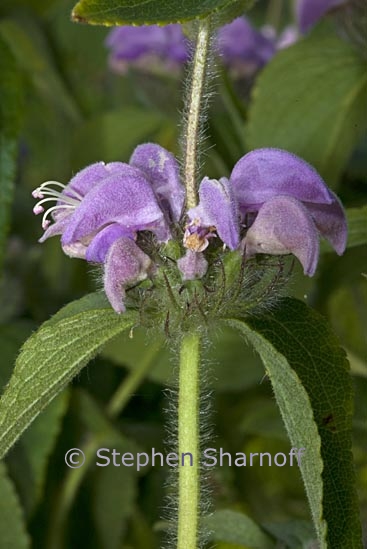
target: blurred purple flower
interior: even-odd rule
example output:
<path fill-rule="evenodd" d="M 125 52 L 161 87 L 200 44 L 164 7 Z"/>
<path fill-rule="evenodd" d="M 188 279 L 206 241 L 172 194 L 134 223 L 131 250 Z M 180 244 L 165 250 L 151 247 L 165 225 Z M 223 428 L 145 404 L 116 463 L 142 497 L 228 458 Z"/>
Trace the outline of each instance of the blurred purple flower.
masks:
<path fill-rule="evenodd" d="M 262 34 L 269 40 L 273 42 L 276 46 L 277 51 L 288 48 L 299 40 L 300 34 L 296 25 L 291 24 L 287 26 L 277 35 L 275 28 L 270 25 L 265 25 L 260 29 Z"/>
<path fill-rule="evenodd" d="M 117 313 L 124 310 L 122 299 L 124 287 L 142 280 L 155 270 L 150 259 L 135 243 L 139 231 L 150 231 L 155 235 L 158 242 L 167 242 L 171 237 L 170 224 L 179 220 L 183 205 L 184 193 L 179 180 L 179 172 L 177 162 L 173 155 L 158 145 L 146 144 L 136 148 L 128 164 L 117 162 L 106 164 L 100 162 L 87 167 L 76 174 L 66 186 L 54 181 L 44 183 L 32 193 L 34 197 L 40 199 L 33 210 L 35 214 L 43 213 L 42 227 L 46 230 L 40 242 L 60 233 L 63 251 L 69 256 L 83 258 L 94 263 L 105 263 L 104 284 L 107 296 Z M 55 201 L 57 203 L 45 212 L 44 204 Z M 54 222 L 50 226 L 50 217 Z"/>
<path fill-rule="evenodd" d="M 125 73 L 130 63 L 146 68 L 151 65 L 152 61 L 169 69 L 173 69 L 179 67 L 188 60 L 189 45 L 188 41 L 183 34 L 179 24 L 171 24 L 166 26 L 150 25 L 140 26 L 136 27 L 132 26 L 124 26 L 116 27 L 108 34 L 105 44 L 110 51 L 109 60 L 110 69 L 118 73 Z"/>
<path fill-rule="evenodd" d="M 108 35 L 105 44 L 110 51 L 109 64 L 112 70 L 119 73 L 124 73 L 130 64 L 151 70 L 152 62 L 168 69 L 176 69 L 188 60 L 190 47 L 190 42 L 184 35 L 179 24 L 173 24 L 165 26 L 123 26 L 114 28 Z M 217 46 L 225 65 L 235 73 L 241 75 L 251 74 L 266 64 L 278 50 L 294 43 L 298 37 L 298 33 L 294 27 L 287 27 L 278 38 L 274 29 L 268 26 L 258 31 L 251 24 L 245 17 L 240 17 L 220 28 L 217 37 Z"/>
<path fill-rule="evenodd" d="M 308 32 L 326 13 L 333 9 L 345 4 L 349 0 L 298 0 L 296 7 L 296 15 L 300 31 L 304 34 Z"/>
<path fill-rule="evenodd" d="M 297 29 L 293 26 L 288 26 L 278 36 L 273 26 L 267 25 L 258 30 L 254 28 L 248 19 L 244 17 L 240 17 L 219 29 L 218 34 L 218 48 L 222 56 L 224 64 L 233 71 L 235 75 L 251 75 L 266 65 L 278 50 L 288 47 L 297 41 L 299 35 Z"/>
<path fill-rule="evenodd" d="M 235 166 L 229 180 L 223 178 L 218 181 L 206 178 L 202 181 L 199 191 L 200 201 L 198 206 L 188 211 L 189 222 L 186 229 L 184 244 L 189 250 L 201 252 L 209 245 L 209 239 L 217 233 L 223 242 L 232 250 L 239 246 L 241 223 L 248 229 L 240 245 L 248 258 L 258 253 L 280 255 L 291 253 L 297 257 L 303 266 L 305 274 L 312 276 L 316 270 L 319 254 L 319 236 L 325 237 L 340 256 L 346 248 L 347 229 L 344 210 L 337 196 L 329 189 L 313 167 L 295 155 L 283 150 L 267 148 L 253 151 L 241 158 Z"/>
<path fill-rule="evenodd" d="M 218 48 L 222 56 L 224 64 L 240 73 L 249 74 L 262 67 L 272 58 L 276 51 L 275 40 L 267 38 L 261 31 L 257 31 L 245 17 L 239 17 L 218 30 Z"/>

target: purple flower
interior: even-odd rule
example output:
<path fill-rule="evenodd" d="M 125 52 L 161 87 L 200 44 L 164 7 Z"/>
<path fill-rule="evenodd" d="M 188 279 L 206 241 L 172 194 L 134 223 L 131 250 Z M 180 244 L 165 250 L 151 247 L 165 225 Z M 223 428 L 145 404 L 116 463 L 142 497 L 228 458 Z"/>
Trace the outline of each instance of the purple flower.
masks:
<path fill-rule="evenodd" d="M 104 288 L 108 299 L 116 312 L 120 313 L 125 311 L 124 303 L 126 286 L 134 285 L 155 273 L 155 267 L 148 255 L 143 252 L 132 239 L 122 237 L 115 241 L 108 250 L 105 263 L 104 280 Z"/>
<path fill-rule="evenodd" d="M 208 264 L 202 253 L 198 253 L 190 249 L 189 248 L 186 252 L 185 256 L 181 258 L 177 261 L 177 265 L 182 274 L 183 280 L 193 280 L 202 278 L 207 272 Z"/>
<path fill-rule="evenodd" d="M 183 206 L 184 194 L 180 182 L 177 162 L 173 155 L 158 145 L 146 144 L 136 148 L 128 164 L 120 162 L 105 164 L 101 162 L 92 165 L 78 172 L 66 186 L 54 181 L 44 183 L 32 193 L 34 197 L 40 199 L 33 211 L 37 214 L 43 213 L 42 227 L 46 230 L 40 242 L 60 233 L 63 251 L 69 256 L 83 258 L 94 263 L 104 263 L 105 268 L 104 283 L 107 296 L 116 311 L 120 312 L 125 309 L 122 300 L 124 287 L 142 280 L 154 271 L 150 258 L 135 243 L 139 231 L 151 231 L 159 242 L 167 242 L 171 237 L 170 224 L 178 220 Z M 55 201 L 57 203 L 44 213 L 44 204 Z M 50 218 L 54 223 L 50 225 Z"/>
<path fill-rule="evenodd" d="M 205 250 L 209 243 L 209 239 L 215 236 L 215 231 L 224 243 L 232 250 L 236 248 L 239 244 L 238 218 L 237 205 L 232 188 L 227 179 L 223 177 L 218 181 L 205 177 L 200 184 L 199 193 L 200 202 L 198 206 L 189 210 L 188 215 L 190 222 L 187 226 L 184 237 L 184 244 L 187 248 L 197 252 Z"/>
<path fill-rule="evenodd" d="M 183 34 L 179 24 L 171 24 L 166 26 L 148 25 L 136 27 L 130 26 L 122 26 L 114 28 L 108 35 L 106 41 L 106 46 L 110 50 L 109 61 L 110 68 L 117 73 L 125 73 L 130 63 L 146 68 L 150 66 L 152 61 L 169 69 L 174 69 L 185 63 L 188 59 L 188 53 L 189 49 L 187 40 Z"/>
<path fill-rule="evenodd" d="M 258 253 L 278 255 L 292 253 L 299 259 L 307 275 L 312 276 L 316 270 L 319 254 L 319 235 L 325 237 L 340 256 L 346 248 L 347 229 L 344 211 L 339 199 L 327 186 L 313 167 L 295 155 L 283 150 L 267 148 L 253 151 L 241 158 L 235 166 L 229 180 L 223 178 L 218 181 L 206 178 L 202 181 L 199 191 L 200 201 L 198 206 L 188 211 L 189 222 L 186 229 L 184 244 L 191 251 L 202 252 L 209 245 L 209 239 L 217 234 L 230 249 L 236 249 L 240 242 L 241 225 L 248 230 L 240 245 L 248 258 Z"/>
<path fill-rule="evenodd" d="M 298 0 L 296 8 L 296 15 L 299 27 L 302 33 L 304 34 L 310 30 L 326 13 L 333 9 L 345 4 L 348 0 Z"/>
<path fill-rule="evenodd" d="M 262 32 L 256 30 L 245 17 L 239 17 L 230 23 L 222 27 L 218 33 L 218 47 L 223 59 L 224 64 L 235 70 L 239 73 L 251 73 L 262 67 L 272 58 L 276 51 L 275 40 L 267 38 Z"/>
<path fill-rule="evenodd" d="M 247 18 L 240 17 L 219 29 L 218 36 L 218 49 L 222 56 L 224 64 L 236 74 L 245 76 L 252 74 L 266 65 L 278 50 L 286 48 L 293 44 L 298 40 L 299 34 L 295 26 L 291 25 L 286 27 L 278 36 L 276 31 L 272 26 L 268 25 L 263 26 L 259 31 L 255 29 Z"/>
<path fill-rule="evenodd" d="M 54 235 L 61 235 L 62 250 L 69 256 L 83 258 L 90 262 L 103 264 L 105 292 L 113 308 L 119 313 L 125 310 L 124 302 L 126 289 L 155 274 L 157 267 L 149 256 L 140 246 L 145 241 L 138 237 L 143 230 L 153 233 L 157 243 L 165 243 L 172 238 L 173 226 L 181 221 L 185 193 L 180 182 L 178 163 L 172 154 L 158 145 L 149 143 L 136 147 L 129 162 L 95 163 L 76 174 L 67 185 L 52 181 L 45 182 L 32 193 L 39 200 L 34 209 L 35 214 L 43 214 L 42 224 L 44 231 L 41 242 Z M 176 262 L 184 280 L 200 279 L 207 273 L 208 263 L 203 253 L 213 239 L 218 237 L 231 250 L 242 250 L 248 258 L 259 253 L 277 255 L 292 253 L 300 260 L 306 275 L 313 276 L 318 262 L 320 235 L 327 238 L 338 254 L 342 254 L 346 245 L 347 228 L 343 208 L 335 194 L 329 190 L 314 168 L 298 157 L 286 151 L 271 148 L 252 151 L 240 159 L 235 166 L 229 179 L 223 177 L 218 180 L 205 177 L 200 184 L 198 205 L 188 211 L 183 243 L 188 251 Z M 45 211 L 45 205 L 54 202 L 52 206 Z"/>
<path fill-rule="evenodd" d="M 282 255 L 292 253 L 297 257 L 303 266 L 305 274 L 312 276 L 316 270 L 319 253 L 319 237 L 314 223 L 305 206 L 298 200 L 289 196 L 275 196 L 263 204 L 249 229 L 243 242 L 243 246 L 247 257 L 259 254 Z"/>

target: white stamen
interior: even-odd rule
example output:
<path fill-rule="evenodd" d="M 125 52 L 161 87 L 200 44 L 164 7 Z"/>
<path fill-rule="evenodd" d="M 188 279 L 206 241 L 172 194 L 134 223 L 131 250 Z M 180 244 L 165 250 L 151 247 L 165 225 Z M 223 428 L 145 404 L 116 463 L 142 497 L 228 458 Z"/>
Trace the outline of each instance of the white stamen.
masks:
<path fill-rule="evenodd" d="M 44 212 L 44 208 L 38 204 L 33 208 L 33 212 L 35 215 L 39 215 L 39 214 Z"/>
<path fill-rule="evenodd" d="M 50 224 L 50 220 L 47 219 L 48 215 L 52 212 L 59 209 L 74 209 L 79 205 L 83 198 L 78 192 L 71 188 L 66 189 L 72 196 L 64 192 L 66 185 L 56 181 L 48 181 L 43 183 L 36 189 L 32 193 L 32 197 L 40 199 L 38 203 L 34 206 L 33 212 L 37 215 L 44 212 L 43 204 L 52 201 L 61 203 L 48 209 L 44 214 L 42 221 L 42 226 L 45 230 Z M 59 187 L 63 190 L 61 192 L 52 187 Z"/>
<path fill-rule="evenodd" d="M 75 209 L 74 206 L 68 205 L 59 205 L 50 208 L 46 211 L 42 219 L 42 227 L 44 228 L 49 226 L 50 222 L 50 221 L 46 219 L 49 214 L 53 211 L 60 209 L 67 208 L 71 209 Z"/>
<path fill-rule="evenodd" d="M 50 184 L 61 187 L 62 189 L 66 189 L 67 186 L 61 183 L 54 181 L 49 181 L 42 184 L 41 183 L 41 188 L 48 188 Z M 81 200 L 83 199 L 83 196 L 79 194 L 76 190 L 70 187 L 66 190 L 68 190 L 68 192 L 74 194 L 77 199 Z M 49 190 L 53 190 L 52 188 Z"/>

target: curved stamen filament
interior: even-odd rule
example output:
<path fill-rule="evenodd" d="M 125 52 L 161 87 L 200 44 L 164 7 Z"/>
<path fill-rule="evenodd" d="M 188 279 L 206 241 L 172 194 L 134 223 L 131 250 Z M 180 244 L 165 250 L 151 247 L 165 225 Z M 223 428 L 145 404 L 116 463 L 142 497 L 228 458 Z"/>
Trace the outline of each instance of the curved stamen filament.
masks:
<path fill-rule="evenodd" d="M 47 219 L 50 213 L 60 209 L 74 209 L 79 205 L 83 198 L 78 192 L 71 188 L 66 191 L 74 196 L 65 193 L 66 186 L 59 182 L 55 181 L 48 181 L 43 183 L 36 189 L 32 193 L 33 197 L 41 199 L 37 203 L 33 209 L 33 212 L 37 215 L 44 212 L 43 204 L 50 202 L 56 202 L 56 205 L 48 209 L 44 214 L 42 220 L 42 226 L 45 230 L 50 224 L 50 220 Z M 59 187 L 63 190 L 60 192 L 51 186 Z"/>
<path fill-rule="evenodd" d="M 33 210 L 35 214 L 40 213 L 44 210 L 43 209 L 41 205 L 46 202 L 52 201 L 54 202 L 55 201 L 55 197 L 51 197 L 49 198 L 44 198 L 38 202 L 35 206 Z M 79 201 L 78 201 L 74 199 L 70 199 L 72 200 L 68 201 L 64 204 L 57 205 L 59 206 L 57 207 L 64 207 L 68 206 L 70 207 L 74 207 L 74 208 L 79 205 Z M 34 210 L 40 210 L 37 212 Z"/>
<path fill-rule="evenodd" d="M 63 192 L 67 186 L 59 182 L 55 181 L 48 181 L 41 184 L 32 194 L 36 198 L 40 198 L 47 193 L 60 199 L 61 200 L 66 201 L 65 198 L 66 197 L 73 199 L 73 198 L 66 194 L 61 193 L 52 188 L 52 186 L 56 186 L 62 188 Z M 67 192 L 74 195 L 75 199 L 82 200 L 83 198 L 76 190 L 72 188 L 67 188 Z"/>
<path fill-rule="evenodd" d="M 59 205 L 49 208 L 44 214 L 42 220 L 42 228 L 46 229 L 49 226 L 50 222 L 51 221 L 47 220 L 48 215 L 53 211 L 60 209 L 66 208 L 70 209 L 74 209 L 74 206 L 70 205 Z"/>

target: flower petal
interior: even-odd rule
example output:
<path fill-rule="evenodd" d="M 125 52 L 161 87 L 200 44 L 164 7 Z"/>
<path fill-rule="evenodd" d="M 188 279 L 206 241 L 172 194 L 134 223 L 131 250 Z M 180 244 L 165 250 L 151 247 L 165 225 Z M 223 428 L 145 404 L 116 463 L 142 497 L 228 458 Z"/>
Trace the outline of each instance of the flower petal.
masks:
<path fill-rule="evenodd" d="M 115 241 L 123 236 L 134 240 L 135 234 L 116 223 L 112 223 L 97 233 L 97 234 L 89 245 L 86 251 L 85 258 L 87 261 L 100 263 L 104 262 L 109 249 Z"/>
<path fill-rule="evenodd" d="M 319 254 L 319 237 L 311 216 L 301 202 L 294 198 L 287 196 L 280 196 L 272 198 L 261 207 L 254 222 L 248 231 L 243 243 L 247 257 L 260 253 L 264 254 L 281 255 L 291 253 L 297 257 L 303 266 L 305 274 L 312 276 L 316 270 Z"/>
<path fill-rule="evenodd" d="M 296 8 L 296 15 L 300 29 L 303 34 L 309 31 L 328 11 L 345 3 L 348 0 L 298 0 Z"/>
<path fill-rule="evenodd" d="M 259 206 L 271 198 L 278 195 L 288 195 L 305 202 L 331 204 L 335 197 L 329 190 L 321 177 L 312 166 L 297 156 L 284 150 L 272 148 L 264 148 L 255 150 L 247 154 L 237 162 L 232 172 L 230 179 L 242 213 L 249 211 L 257 211 Z"/>
<path fill-rule="evenodd" d="M 239 224 L 237 206 L 235 198 L 228 180 L 223 177 L 219 181 L 205 177 L 202 181 L 199 188 L 199 195 L 200 201 L 198 206 L 188 211 L 188 216 L 192 222 L 198 221 L 198 225 L 202 227 L 215 227 L 218 234 L 222 241 L 232 250 L 238 247 L 239 243 Z"/>
<path fill-rule="evenodd" d="M 338 255 L 342 255 L 345 251 L 347 240 L 347 224 L 344 210 L 337 196 L 335 194 L 335 200 L 331 205 L 315 204 L 307 204 L 307 208 L 314 220 L 315 224 L 321 235 L 327 239 L 335 250 Z"/>
<path fill-rule="evenodd" d="M 69 223 L 62 236 L 62 244 L 64 245 L 81 240 L 87 237 L 91 238 L 99 231 L 111 223 L 117 223 L 132 232 L 140 230 L 152 230 L 160 241 L 167 241 L 170 235 L 169 229 L 152 189 L 149 183 L 140 171 L 125 164 L 124 170 L 115 173 L 104 179 L 92 188 L 69 219 Z"/>
<path fill-rule="evenodd" d="M 65 216 L 58 216 L 57 220 L 47 228 L 42 236 L 37 242 L 43 243 L 47 239 L 53 236 L 59 235 L 63 234 L 64 231 L 68 225 L 70 220 L 72 213 L 68 211 Z"/>
<path fill-rule="evenodd" d="M 149 180 L 162 206 L 163 210 L 167 212 L 170 218 L 174 221 L 178 221 L 181 217 L 184 201 L 184 189 L 180 182 L 179 167 L 176 159 L 173 154 L 157 144 L 148 143 L 136 147 L 130 159 L 130 165 L 142 170 Z"/>
<path fill-rule="evenodd" d="M 218 35 L 218 45 L 225 64 L 230 65 L 237 63 L 246 64 L 250 63 L 257 67 L 261 67 L 267 63 L 275 53 L 276 48 L 274 42 L 265 37 L 261 32 L 257 31 L 245 17 L 239 17 L 230 23 L 220 28 Z"/>
<path fill-rule="evenodd" d="M 204 257 L 202 253 L 195 252 L 191 250 L 187 250 L 185 256 L 181 258 L 176 262 L 180 271 L 181 271 L 183 280 L 193 280 L 201 278 L 207 273 L 208 263 Z"/>
<path fill-rule="evenodd" d="M 125 312 L 125 307 L 123 301 L 125 297 L 125 288 L 135 284 L 147 278 L 154 269 L 151 259 L 129 238 L 123 237 L 114 242 L 107 253 L 105 264 L 104 277 L 104 287 L 107 297 L 115 311 L 118 313 Z"/>
<path fill-rule="evenodd" d="M 114 28 L 109 34 L 106 40 L 106 46 L 110 49 L 109 62 L 111 68 L 119 73 L 126 63 L 134 63 L 145 57 L 155 56 L 163 60 L 171 61 L 177 64 L 181 64 L 187 61 L 188 57 L 188 42 L 183 34 L 179 24 L 165 25 L 167 26 L 149 25 L 145 25 L 140 27 L 128 26 L 122 26 Z"/>
<path fill-rule="evenodd" d="M 63 192 L 71 197 L 75 197 L 75 194 L 71 191 L 76 191 L 82 198 L 99 182 L 103 179 L 111 175 L 111 173 L 122 171 L 127 164 L 120 162 L 113 162 L 106 164 L 103 162 L 97 162 L 79 171 L 70 181 Z"/>

